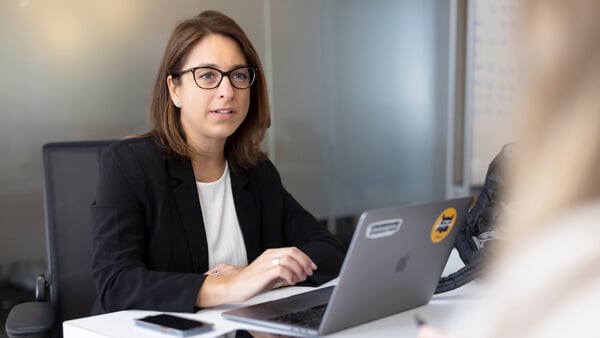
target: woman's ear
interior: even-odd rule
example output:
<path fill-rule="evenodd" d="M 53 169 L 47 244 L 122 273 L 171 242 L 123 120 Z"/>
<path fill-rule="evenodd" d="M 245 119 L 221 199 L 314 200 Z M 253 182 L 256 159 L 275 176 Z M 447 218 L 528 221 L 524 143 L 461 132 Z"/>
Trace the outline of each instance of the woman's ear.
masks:
<path fill-rule="evenodd" d="M 179 86 L 175 85 L 175 81 L 171 74 L 166 79 L 168 87 L 170 96 L 172 101 L 177 108 L 181 108 L 181 101 L 179 91 Z"/>

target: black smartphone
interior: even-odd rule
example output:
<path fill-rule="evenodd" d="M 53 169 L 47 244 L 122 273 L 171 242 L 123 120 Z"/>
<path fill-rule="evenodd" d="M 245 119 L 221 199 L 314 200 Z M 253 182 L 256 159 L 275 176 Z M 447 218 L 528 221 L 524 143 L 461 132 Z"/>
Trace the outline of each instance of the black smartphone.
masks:
<path fill-rule="evenodd" d="M 212 330 L 214 324 L 206 322 L 167 314 L 159 314 L 157 315 L 152 315 L 141 318 L 134 319 L 136 325 L 140 327 L 156 330 L 181 337 L 185 337 L 200 334 Z"/>

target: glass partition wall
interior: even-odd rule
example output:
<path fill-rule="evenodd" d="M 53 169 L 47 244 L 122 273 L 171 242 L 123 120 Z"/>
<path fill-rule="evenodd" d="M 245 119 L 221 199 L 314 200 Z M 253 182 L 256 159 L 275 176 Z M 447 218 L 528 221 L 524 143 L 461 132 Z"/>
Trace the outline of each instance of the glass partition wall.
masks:
<path fill-rule="evenodd" d="M 366 209 L 445 198 L 445 164 L 447 96 L 448 90 L 448 43 L 449 5 L 446 1 L 407 1 L 381 0 L 375 1 L 341 0 L 337 1 L 274 1 L 270 3 L 271 13 L 295 13 L 287 16 L 272 15 L 270 24 L 274 125 L 272 132 L 274 140 L 274 157 L 290 191 L 308 208 L 322 219 L 331 219 L 358 214 Z"/>

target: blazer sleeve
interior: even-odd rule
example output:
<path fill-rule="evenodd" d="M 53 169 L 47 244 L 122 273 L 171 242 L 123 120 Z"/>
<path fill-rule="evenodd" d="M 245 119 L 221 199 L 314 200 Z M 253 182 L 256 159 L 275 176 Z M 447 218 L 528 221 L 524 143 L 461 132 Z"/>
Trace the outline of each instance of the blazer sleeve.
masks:
<path fill-rule="evenodd" d="M 150 270 L 145 262 L 145 252 L 152 228 L 152 220 L 145 220 L 148 213 L 146 209 L 147 178 L 143 168 L 136 158 L 136 154 L 122 142 L 105 151 L 101 158 L 99 170 L 99 181 L 96 198 L 92 206 L 92 213 L 94 217 L 92 271 L 97 287 L 98 299 L 94 308 L 95 313 L 117 311 L 127 309 L 143 309 L 163 311 L 194 312 L 197 293 L 205 278 L 202 274 Z"/>
<path fill-rule="evenodd" d="M 337 277 L 339 273 L 345 255 L 344 251 L 339 243 L 334 237 L 314 216 L 301 206 L 287 190 L 283 187 L 280 176 L 272 162 L 268 161 L 268 166 L 278 185 L 280 187 L 283 201 L 283 212 L 284 234 L 286 245 L 296 246 L 306 254 L 314 261 L 318 268 L 313 275 L 309 277 L 307 281 L 301 284 L 310 285 L 319 285 Z"/>

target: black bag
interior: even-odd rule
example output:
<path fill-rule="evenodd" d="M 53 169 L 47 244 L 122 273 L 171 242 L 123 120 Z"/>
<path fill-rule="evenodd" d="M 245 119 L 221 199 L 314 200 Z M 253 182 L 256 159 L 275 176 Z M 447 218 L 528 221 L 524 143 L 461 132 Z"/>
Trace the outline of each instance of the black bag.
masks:
<path fill-rule="evenodd" d="M 455 289 L 478 277 L 481 269 L 489 254 L 491 244 L 501 238 L 497 224 L 505 202 L 503 190 L 506 180 L 504 167 L 514 154 L 515 144 L 506 144 L 491 162 L 488 168 L 483 186 L 473 206 L 468 212 L 465 222 L 457 236 L 455 246 L 465 266 L 448 276 L 441 278 L 435 292 L 437 294 Z"/>

